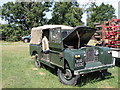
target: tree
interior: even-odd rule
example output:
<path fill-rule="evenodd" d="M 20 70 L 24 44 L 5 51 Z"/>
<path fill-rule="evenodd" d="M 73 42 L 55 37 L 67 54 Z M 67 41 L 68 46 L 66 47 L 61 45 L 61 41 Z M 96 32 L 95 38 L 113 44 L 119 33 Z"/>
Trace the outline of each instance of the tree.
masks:
<path fill-rule="evenodd" d="M 14 2 L 9 2 L 5 4 L 1 7 L 3 8 L 2 11 L 2 18 L 8 21 L 8 24 L 12 26 L 19 26 L 21 29 L 26 30 L 30 30 L 32 27 L 40 25 L 44 25 L 46 22 L 46 18 L 44 18 L 44 17 L 49 10 L 49 6 L 50 8 L 52 4 L 48 2 L 43 2 L 45 3 L 39 2 L 18 2 L 12 3 Z"/>
<path fill-rule="evenodd" d="M 112 5 L 107 4 L 106 6 L 103 2 L 100 6 L 95 5 L 97 4 L 95 3 L 91 3 L 90 7 L 86 9 L 88 10 L 86 10 L 87 12 L 87 25 L 91 27 L 94 27 L 94 23 L 96 22 L 100 22 L 101 24 L 101 22 L 111 20 L 111 19 L 117 17 L 113 14 L 115 14 L 115 10 Z"/>
<path fill-rule="evenodd" d="M 26 35 L 30 34 L 30 31 L 32 27 L 43 25 L 47 23 L 47 19 L 45 18 L 46 12 L 50 11 L 49 10 L 49 7 L 53 6 L 52 5 L 52 3 L 50 2 L 18 2 L 12 3 L 14 2 L 9 2 L 5 4 L 2 7 L 2 17 L 1 15 L 2 19 L 3 19 L 7 21 L 8 21 L 8 25 L 5 27 L 6 26 L 1 27 L 6 31 L 2 31 L 4 35 L 5 36 L 9 38 L 13 38 L 17 41 L 18 40 L 17 37 Z M 11 39 L 12 42 L 13 39 Z"/>
<path fill-rule="evenodd" d="M 2 14 L 2 7 L 0 5 L 0 17 Z"/>
<path fill-rule="evenodd" d="M 61 24 L 66 25 L 75 26 L 83 24 L 83 22 L 81 20 L 82 16 L 83 12 L 82 14 L 82 10 L 83 9 L 79 8 L 79 4 L 76 2 L 55 2 L 54 8 L 53 9 L 52 18 L 49 23 L 54 24 Z"/>
<path fill-rule="evenodd" d="M 2 40 L 11 41 L 17 41 L 21 40 L 21 37 L 19 37 L 23 34 L 21 29 L 18 27 L 11 28 L 9 24 L 0 24 L 0 32 L 3 32 L 1 33 L 0 33 L 0 37 Z"/>

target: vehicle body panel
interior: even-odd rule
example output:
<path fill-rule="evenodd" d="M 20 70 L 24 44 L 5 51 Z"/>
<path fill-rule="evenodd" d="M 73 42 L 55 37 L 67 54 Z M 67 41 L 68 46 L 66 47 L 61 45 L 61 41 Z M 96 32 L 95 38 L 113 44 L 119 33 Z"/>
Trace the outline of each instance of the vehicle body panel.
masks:
<path fill-rule="evenodd" d="M 32 53 L 36 51 L 38 53 L 40 61 L 41 62 L 53 68 L 57 67 L 60 68 L 64 69 L 65 68 L 65 64 L 67 63 L 71 70 L 74 71 L 75 75 L 83 73 L 87 73 L 95 71 L 97 71 L 109 68 L 110 67 L 114 66 L 114 64 L 112 58 L 112 54 L 108 52 L 112 50 L 111 49 L 106 47 L 105 48 L 103 47 L 91 46 L 87 46 L 87 44 L 90 39 L 96 30 L 96 29 L 91 28 L 83 26 L 79 26 L 79 27 L 74 28 L 71 33 L 70 33 L 62 39 L 62 28 L 60 27 L 53 28 L 47 29 L 45 30 L 49 33 L 46 34 L 49 41 L 49 45 L 50 51 L 47 53 L 43 53 L 42 48 L 40 41 L 38 45 L 30 43 L 30 54 L 33 55 L 35 55 Z M 59 34 L 60 38 L 53 38 L 55 32 L 55 36 L 57 33 Z M 78 56 L 80 57 L 78 58 L 74 58 Z M 45 33 L 44 29 L 43 32 L 44 33 Z M 69 46 L 71 47 L 73 48 L 69 48 Z M 58 32 L 57 31 L 58 29 Z"/>

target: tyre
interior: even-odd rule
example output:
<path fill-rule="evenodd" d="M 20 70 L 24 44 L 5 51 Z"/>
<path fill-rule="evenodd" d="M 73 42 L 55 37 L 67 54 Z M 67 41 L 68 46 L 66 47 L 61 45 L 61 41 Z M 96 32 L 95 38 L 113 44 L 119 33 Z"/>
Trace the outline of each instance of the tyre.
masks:
<path fill-rule="evenodd" d="M 61 82 L 66 85 L 76 85 L 77 83 L 77 79 L 78 81 L 79 76 L 74 76 L 70 69 L 58 69 L 57 74 Z"/>
<path fill-rule="evenodd" d="M 29 41 L 29 39 L 24 39 L 24 43 L 28 43 Z"/>
<path fill-rule="evenodd" d="M 38 54 L 36 54 L 34 59 L 34 63 L 36 68 L 40 68 L 41 67 L 41 63 L 40 63 Z"/>

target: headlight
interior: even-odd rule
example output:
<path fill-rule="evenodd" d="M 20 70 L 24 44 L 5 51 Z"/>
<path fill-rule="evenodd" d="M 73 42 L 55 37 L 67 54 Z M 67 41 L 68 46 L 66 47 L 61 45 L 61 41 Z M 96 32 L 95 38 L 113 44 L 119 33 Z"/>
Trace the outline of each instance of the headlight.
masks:
<path fill-rule="evenodd" d="M 80 55 L 75 55 L 76 60 L 77 59 L 80 58 Z"/>

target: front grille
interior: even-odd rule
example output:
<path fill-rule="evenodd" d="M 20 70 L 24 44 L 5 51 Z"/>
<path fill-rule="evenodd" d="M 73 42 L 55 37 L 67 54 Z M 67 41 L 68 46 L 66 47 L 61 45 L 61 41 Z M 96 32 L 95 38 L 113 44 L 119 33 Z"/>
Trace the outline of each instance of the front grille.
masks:
<path fill-rule="evenodd" d="M 86 57 L 84 59 L 85 62 L 91 62 L 98 61 L 98 55 L 95 55 L 96 49 L 94 48 L 87 48 L 86 51 Z"/>

